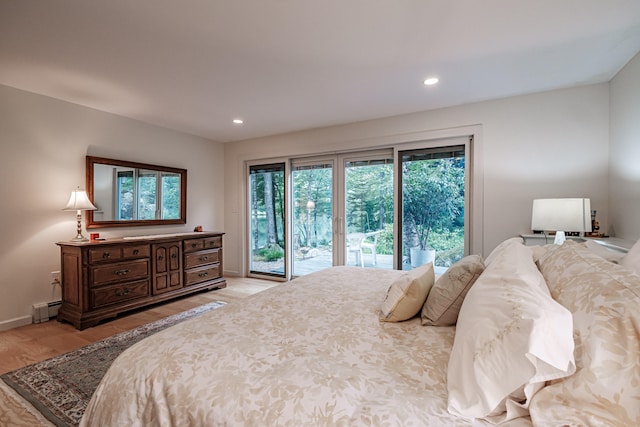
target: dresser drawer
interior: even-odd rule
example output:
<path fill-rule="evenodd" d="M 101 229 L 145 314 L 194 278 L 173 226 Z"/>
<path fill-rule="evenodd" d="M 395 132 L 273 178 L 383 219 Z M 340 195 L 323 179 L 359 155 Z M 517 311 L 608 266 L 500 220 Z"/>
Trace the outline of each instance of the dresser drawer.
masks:
<path fill-rule="evenodd" d="M 184 241 L 184 252 L 192 252 L 207 249 L 218 248 L 222 247 L 222 236 L 215 236 L 211 237 L 196 239 L 190 239 Z"/>
<path fill-rule="evenodd" d="M 129 246 L 117 246 L 89 249 L 89 263 L 94 264 L 104 262 L 109 262 L 117 261 L 129 258 L 139 258 L 148 257 L 150 253 L 150 249 L 149 245 L 133 245 Z"/>
<path fill-rule="evenodd" d="M 121 248 L 117 247 L 105 247 L 103 248 L 89 249 L 89 263 L 92 264 L 103 261 L 117 261 L 122 259 L 122 253 Z"/>
<path fill-rule="evenodd" d="M 219 263 L 220 259 L 220 253 L 221 249 L 210 249 L 212 250 L 201 251 L 185 254 L 184 263 L 184 268 L 187 269 L 197 267 L 208 264 Z"/>
<path fill-rule="evenodd" d="M 109 283 L 127 281 L 137 279 L 147 279 L 149 275 L 149 259 L 142 259 L 140 260 L 108 264 L 94 267 L 91 268 L 92 279 L 90 286 L 95 287 Z"/>
<path fill-rule="evenodd" d="M 126 246 L 122 248 L 122 258 L 141 258 L 150 256 L 150 245 L 139 245 L 137 246 Z"/>
<path fill-rule="evenodd" d="M 143 280 L 141 281 L 136 281 L 123 284 L 113 285 L 91 290 L 91 302 L 92 308 L 97 308 L 129 300 L 149 296 L 149 280 Z"/>
<path fill-rule="evenodd" d="M 184 286 L 187 286 L 214 279 L 221 277 L 220 264 L 213 264 L 205 267 L 196 268 L 185 271 L 184 276 Z"/>

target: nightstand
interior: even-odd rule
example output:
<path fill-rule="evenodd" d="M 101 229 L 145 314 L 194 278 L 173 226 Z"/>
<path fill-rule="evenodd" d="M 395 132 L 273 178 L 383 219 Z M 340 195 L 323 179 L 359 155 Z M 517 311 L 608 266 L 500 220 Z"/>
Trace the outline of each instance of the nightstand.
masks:
<path fill-rule="evenodd" d="M 523 239 L 526 246 L 536 246 L 540 245 L 553 244 L 555 236 L 554 235 L 536 234 L 520 234 L 520 237 Z M 576 236 L 566 236 L 566 240 L 574 240 L 579 242 L 583 242 L 586 240 L 582 237 Z"/>
<path fill-rule="evenodd" d="M 626 253 L 633 246 L 634 242 L 629 241 L 613 237 L 587 237 L 567 236 L 566 239 L 574 240 L 578 242 L 584 242 L 587 240 L 591 240 L 599 244 L 609 250 L 616 252 Z M 554 240 L 554 236 L 539 234 L 520 234 L 520 236 L 523 240 L 526 246 L 535 246 L 540 245 L 553 244 Z"/>

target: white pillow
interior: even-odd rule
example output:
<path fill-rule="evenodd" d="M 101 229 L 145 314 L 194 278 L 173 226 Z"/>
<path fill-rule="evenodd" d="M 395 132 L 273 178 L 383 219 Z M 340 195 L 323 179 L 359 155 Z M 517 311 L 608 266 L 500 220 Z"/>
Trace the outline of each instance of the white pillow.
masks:
<path fill-rule="evenodd" d="M 484 259 L 484 263 L 485 267 L 490 265 L 499 255 L 505 248 L 515 243 L 520 244 L 524 246 L 524 240 L 520 237 L 514 237 L 506 240 L 502 242 Z"/>
<path fill-rule="evenodd" d="M 620 264 L 633 271 L 640 274 L 640 240 L 638 240 L 629 251 L 622 259 L 620 262 Z"/>
<path fill-rule="evenodd" d="M 544 385 L 545 381 L 564 377 L 575 372 L 573 330 L 571 313 L 552 299 L 542 276 L 533 261 L 531 250 L 517 241 L 505 245 L 471 288 L 464 301 L 459 315 L 454 343 L 448 366 L 447 380 L 449 412 L 467 419 L 482 418 L 491 422 L 501 422 L 528 415 L 528 405 L 532 396 Z"/>

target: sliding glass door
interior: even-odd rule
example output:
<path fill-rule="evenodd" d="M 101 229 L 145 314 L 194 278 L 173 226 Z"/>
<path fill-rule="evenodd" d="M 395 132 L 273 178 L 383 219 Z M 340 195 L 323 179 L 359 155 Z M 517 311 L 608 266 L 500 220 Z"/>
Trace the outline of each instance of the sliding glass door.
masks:
<path fill-rule="evenodd" d="M 329 158 L 310 160 L 292 161 L 292 191 L 293 195 L 292 218 L 293 253 L 292 260 L 292 271 L 293 277 L 303 275 L 329 267 L 335 264 L 333 251 L 334 243 L 334 202 L 333 198 L 334 170 L 334 158 Z"/>
<path fill-rule="evenodd" d="M 393 155 L 392 150 L 376 154 L 362 153 L 358 155 L 342 156 L 344 176 L 343 182 L 344 194 L 341 205 L 344 213 L 344 225 L 345 241 L 344 264 L 365 267 L 393 269 L 393 220 L 394 214 L 393 175 Z"/>
<path fill-rule="evenodd" d="M 465 255 L 465 145 L 442 147 L 400 151 L 399 156 L 401 163 L 400 177 L 401 241 L 402 269 L 411 269 L 432 261 L 438 272 L 442 272 Z"/>
<path fill-rule="evenodd" d="M 307 274 L 336 265 L 348 265 L 364 268 L 411 269 L 428 262 L 433 262 L 437 272 L 443 272 L 467 253 L 469 247 L 468 192 L 469 172 L 466 160 L 470 144 L 462 138 L 407 144 L 405 149 L 392 148 L 301 159 L 290 159 L 282 162 L 249 166 L 249 270 L 252 274 L 273 276 L 286 279 Z"/>
<path fill-rule="evenodd" d="M 285 278 L 286 254 L 287 248 L 285 220 L 286 204 L 285 163 L 273 163 L 275 164 L 255 165 L 249 167 L 249 225 L 250 245 L 249 268 L 250 273 L 261 274 Z"/>

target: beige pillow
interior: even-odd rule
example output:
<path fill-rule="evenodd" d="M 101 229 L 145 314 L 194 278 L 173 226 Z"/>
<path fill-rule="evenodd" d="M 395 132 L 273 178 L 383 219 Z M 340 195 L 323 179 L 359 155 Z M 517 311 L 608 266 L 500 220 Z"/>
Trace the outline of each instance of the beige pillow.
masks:
<path fill-rule="evenodd" d="M 403 274 L 392 283 L 382 304 L 380 320 L 388 322 L 397 322 L 407 320 L 418 314 L 424 304 L 430 290 L 434 283 L 434 271 L 432 263 L 429 263 Z"/>
<path fill-rule="evenodd" d="M 421 313 L 422 325 L 435 326 L 455 326 L 462 303 L 468 291 L 480 275 L 484 270 L 484 266 L 482 258 L 478 255 L 471 255 L 462 259 L 454 264 L 441 276 L 436 281 L 428 296 Z"/>

